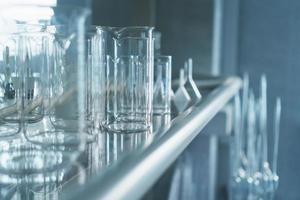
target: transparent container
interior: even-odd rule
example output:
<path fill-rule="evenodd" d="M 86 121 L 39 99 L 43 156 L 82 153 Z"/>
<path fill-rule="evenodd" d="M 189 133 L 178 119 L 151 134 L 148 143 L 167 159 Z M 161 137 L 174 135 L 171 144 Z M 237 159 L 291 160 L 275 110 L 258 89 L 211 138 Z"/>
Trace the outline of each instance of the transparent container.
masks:
<path fill-rule="evenodd" d="M 97 27 L 97 30 L 105 42 L 103 45 L 101 56 L 103 57 L 102 61 L 106 67 L 106 79 L 105 77 L 106 86 L 105 90 L 106 94 L 106 118 L 103 124 L 105 129 L 108 131 L 117 132 L 123 132 L 130 133 L 147 131 L 151 129 L 152 115 L 153 77 L 153 46 L 152 27 L 125 27 L 121 28 L 105 27 Z"/>
<path fill-rule="evenodd" d="M 45 89 L 47 92 L 44 97 L 48 99 L 44 103 L 45 110 L 44 111 L 45 116 L 40 124 L 35 124 L 40 128 L 36 129 L 31 125 L 27 135 L 28 140 L 34 143 L 43 145 L 72 146 L 79 147 L 87 142 L 92 140 L 93 136 L 89 129 L 93 125 L 87 113 L 88 107 L 87 99 L 88 93 L 87 89 L 88 85 L 87 69 L 84 54 L 84 23 L 82 25 L 83 33 L 74 27 L 69 28 L 67 25 L 47 25 L 44 32 L 49 36 L 49 41 L 48 49 L 46 49 L 47 68 L 44 72 Z"/>
<path fill-rule="evenodd" d="M 154 60 L 154 82 L 153 103 L 153 114 L 155 115 L 159 115 L 170 114 L 171 112 L 171 84 L 172 76 L 171 78 L 172 62 L 172 57 L 170 56 L 156 56 Z"/>
<path fill-rule="evenodd" d="M 0 138 L 0 175 L 5 173 L 13 179 L 29 174 L 38 176 L 42 173 L 50 172 L 60 167 L 68 165 L 74 161 L 82 150 L 84 150 L 88 135 L 87 105 L 86 100 L 87 93 L 86 88 L 86 73 L 84 60 L 84 45 L 85 19 L 89 12 L 84 9 L 76 7 L 56 7 L 20 5 L 4 8 L 1 12 L 2 16 L 6 17 L 10 26 L 5 30 L 0 30 L 5 35 L 16 38 L 16 52 L 10 51 L 9 55 L 15 55 L 16 62 L 13 66 L 16 72 L 11 74 L 12 79 L 13 93 L 16 104 L 14 112 L 8 112 L 7 119 L 12 119 L 19 132 L 18 136 Z M 4 126 L 9 121 L 0 124 L 0 131 Z M 29 25 L 25 23 L 31 23 L 39 25 Z"/>
<path fill-rule="evenodd" d="M 98 31 L 98 28 L 95 26 L 90 26 L 86 35 L 86 51 L 85 49 L 86 54 L 87 78 L 87 84 L 88 84 L 87 88 L 88 94 L 87 98 L 88 108 L 88 118 L 91 122 L 93 132 L 97 132 L 101 127 L 101 122 L 105 121 L 105 95 L 106 97 L 105 88 L 105 57 L 106 59 L 105 52 L 105 40 L 103 40 L 103 35 L 101 31 Z"/>

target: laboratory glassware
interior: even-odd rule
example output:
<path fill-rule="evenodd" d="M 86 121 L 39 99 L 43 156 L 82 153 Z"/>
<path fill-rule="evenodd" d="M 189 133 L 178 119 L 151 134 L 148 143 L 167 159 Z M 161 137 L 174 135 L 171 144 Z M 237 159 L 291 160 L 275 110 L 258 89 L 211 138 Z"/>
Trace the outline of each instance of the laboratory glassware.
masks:
<path fill-rule="evenodd" d="M 154 80 L 153 101 L 153 114 L 156 115 L 170 114 L 171 110 L 171 70 L 172 66 L 171 63 L 172 57 L 170 56 L 156 56 L 154 60 Z"/>
<path fill-rule="evenodd" d="M 20 109 L 16 108 L 21 106 L 21 96 L 17 92 L 18 83 L 21 76 L 20 68 L 17 67 L 17 48 L 18 38 L 16 34 L 2 33 L 0 35 L 0 119 L 1 123 L 0 128 L 0 137 L 5 137 L 14 135 L 20 132 L 21 124 L 20 120 L 21 114 Z"/>
<path fill-rule="evenodd" d="M 85 44 L 84 39 L 85 26 L 84 22 L 88 11 L 81 8 L 53 8 L 54 14 L 50 21 L 50 25 L 47 25 L 44 32 L 49 36 L 46 54 L 45 69 L 42 75 L 45 86 L 40 90 L 48 92 L 44 96 L 47 101 L 44 101 L 44 116 L 42 120 L 39 124 L 31 124 L 30 129 L 26 132 L 28 140 L 33 143 L 48 146 L 56 145 L 57 146 L 72 146 L 79 149 L 83 149 L 86 141 L 91 139 L 87 129 L 89 125 L 87 114 L 87 73 L 85 64 L 84 53 Z"/>
<path fill-rule="evenodd" d="M 184 69 L 180 69 L 179 86 L 179 87 L 176 91 L 173 98 L 174 104 L 179 112 L 183 112 L 188 106 L 191 100 L 191 98 L 185 87 L 185 83 L 186 81 L 184 73 Z"/>
<path fill-rule="evenodd" d="M 191 106 L 196 103 L 202 98 L 201 93 L 200 93 L 198 88 L 193 78 L 193 61 L 190 57 L 186 63 L 185 61 L 185 67 L 184 65 L 185 71 L 185 78 L 186 80 L 184 86 L 189 94 L 190 98 L 191 96 L 190 106 Z"/>
<path fill-rule="evenodd" d="M 28 142 L 26 135 L 29 126 L 40 122 L 44 116 L 43 98 L 46 91 L 42 91 L 44 84 L 43 79 L 41 79 L 41 75 L 45 68 L 44 62 L 45 55 L 43 49 L 47 39 L 47 34 L 42 34 L 42 26 L 28 25 L 17 25 L 15 29 L 10 33 L 6 31 L 6 35 L 13 39 L 16 48 L 9 47 L 5 45 L 5 56 L 11 64 L 8 68 L 7 61 L 5 67 L 6 85 L 10 87 L 4 93 L 4 99 L 9 98 L 12 103 L 5 105 L 8 107 L 2 107 L 1 114 L 1 120 L 8 122 L 18 130 L 19 134 L 0 138 L 0 174 L 7 174 L 5 180 L 11 182 L 16 179 L 18 175 L 36 173 L 44 171 L 50 171 L 59 165 L 63 163 L 59 157 L 61 158 L 61 152 L 57 153 L 55 149 L 45 151 L 40 147 Z M 0 128 L 6 127 L 6 123 L 1 123 Z M 11 41 L 10 39 L 5 41 Z"/>
<path fill-rule="evenodd" d="M 105 46 L 104 51 L 101 55 L 106 57 L 102 59 L 106 67 L 106 79 L 105 77 L 106 86 L 105 90 L 106 94 L 106 119 L 102 126 L 108 131 L 115 132 L 125 132 L 130 133 L 147 131 L 151 129 L 152 115 L 153 110 L 152 106 L 153 90 L 153 44 L 152 27 L 123 27 L 119 28 L 109 27 L 97 27 L 99 32 L 105 41 Z"/>
<path fill-rule="evenodd" d="M 46 11 L 47 16 L 30 15 L 37 18 L 33 21 L 40 24 L 38 30 L 26 30 L 22 31 L 17 34 L 17 63 L 16 68 L 21 72 L 16 85 L 15 94 L 20 94 L 20 106 L 16 107 L 20 117 L 20 136 L 15 138 L 9 138 L 1 140 L 0 158 L 3 162 L 0 163 L 0 172 L 14 175 L 37 174 L 47 171 L 51 171 L 62 165 L 67 165 L 76 159 L 79 154 L 84 148 L 86 141 L 87 124 L 86 109 L 86 75 L 84 63 L 84 24 L 88 11 L 84 9 L 75 7 L 51 7 L 22 5 L 9 7 L 2 11 L 14 24 L 22 23 L 25 28 L 28 19 L 21 17 L 33 11 L 42 12 Z M 17 14 L 22 9 L 22 15 Z M 14 15 L 9 15 L 9 13 L 17 13 Z"/>
<path fill-rule="evenodd" d="M 279 178 L 278 174 L 277 173 L 278 152 L 279 138 L 280 127 L 281 111 L 281 99 L 277 97 L 276 102 L 274 114 L 274 131 L 273 148 L 272 163 L 271 170 L 272 168 L 273 178 L 273 190 L 276 190 L 278 186 Z"/>
<path fill-rule="evenodd" d="M 160 32 L 156 30 L 153 32 L 154 44 L 154 55 L 157 56 L 161 55 L 161 39 L 162 35 L 161 32 Z"/>
<path fill-rule="evenodd" d="M 92 129 L 96 131 L 100 129 L 101 124 L 105 119 L 105 54 L 104 56 L 105 50 L 105 41 L 101 31 L 95 26 L 90 26 L 86 35 L 86 48 L 85 50 L 86 54 L 87 78 L 87 93 L 88 115 L 88 119 L 91 123 Z"/>

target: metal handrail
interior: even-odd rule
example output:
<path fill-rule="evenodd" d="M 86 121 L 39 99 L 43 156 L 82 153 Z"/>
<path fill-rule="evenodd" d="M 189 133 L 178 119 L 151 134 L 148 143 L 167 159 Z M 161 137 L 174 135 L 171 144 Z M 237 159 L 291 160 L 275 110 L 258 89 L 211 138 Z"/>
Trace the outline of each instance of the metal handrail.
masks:
<path fill-rule="evenodd" d="M 230 100 L 238 91 L 241 86 L 241 80 L 235 77 L 231 77 L 226 79 L 215 89 L 201 101 L 181 114 L 172 121 L 170 127 L 161 137 L 146 148 L 141 151 L 133 152 L 130 156 L 111 168 L 107 169 L 105 173 L 92 179 L 81 188 L 78 188 L 70 193 L 66 194 L 63 199 L 73 200 L 90 199 L 88 200 L 101 199 L 113 200 L 122 199 L 128 199 L 132 200 L 141 198 L 151 187 L 184 150 L 206 125 Z"/>

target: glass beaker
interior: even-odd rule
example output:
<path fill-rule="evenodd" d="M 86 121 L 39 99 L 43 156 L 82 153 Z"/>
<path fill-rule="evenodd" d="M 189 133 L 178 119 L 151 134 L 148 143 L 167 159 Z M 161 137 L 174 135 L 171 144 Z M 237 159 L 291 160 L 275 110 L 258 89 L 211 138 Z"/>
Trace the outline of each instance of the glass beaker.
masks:
<path fill-rule="evenodd" d="M 76 159 L 80 152 L 84 149 L 87 138 L 87 129 L 88 125 L 87 120 L 86 105 L 86 73 L 84 60 L 84 43 L 85 21 L 89 11 L 76 7 L 63 7 L 29 6 L 24 5 L 8 7 L 0 11 L 4 16 L 8 17 L 10 22 L 14 22 L 13 28 L 7 32 L 10 34 L 14 33 L 15 25 L 19 23 L 24 23 L 21 27 L 27 27 L 26 23 L 31 22 L 35 24 L 39 24 L 39 30 L 23 29 L 16 34 L 17 47 L 16 56 L 17 63 L 16 68 L 19 72 L 15 86 L 15 94 L 19 95 L 20 106 L 15 107 L 19 115 L 20 131 L 19 137 L 0 140 L 0 158 L 4 161 L 0 163 L 0 171 L 12 174 L 31 174 L 54 170 L 61 165 L 67 165 Z M 23 20 L 22 16 L 26 16 Z M 21 11 L 20 15 L 17 14 Z"/>
<path fill-rule="evenodd" d="M 152 116 L 153 76 L 153 46 L 152 27 L 125 27 L 121 28 L 105 27 L 97 27 L 100 35 L 101 33 L 105 42 L 105 52 L 101 55 L 105 56 L 103 60 L 106 67 L 106 90 L 106 119 L 104 123 L 104 126 L 107 131 L 118 132 L 125 132 L 130 133 L 147 131 L 151 129 Z"/>
<path fill-rule="evenodd" d="M 44 110 L 45 116 L 40 124 L 38 124 L 39 128 L 32 126 L 30 130 L 26 132 L 28 140 L 34 143 L 48 146 L 49 145 L 62 145 L 79 146 L 92 139 L 92 136 L 88 130 L 90 126 L 88 118 L 87 107 L 87 70 L 85 65 L 84 52 L 84 23 L 82 25 L 83 30 L 77 30 L 76 27 L 69 27 L 66 25 L 50 25 L 46 27 L 44 32 L 49 36 L 46 54 L 47 61 L 46 68 L 44 72 L 44 79 L 45 85 L 44 89 L 48 92 L 44 95 L 47 99 L 44 104 Z"/>

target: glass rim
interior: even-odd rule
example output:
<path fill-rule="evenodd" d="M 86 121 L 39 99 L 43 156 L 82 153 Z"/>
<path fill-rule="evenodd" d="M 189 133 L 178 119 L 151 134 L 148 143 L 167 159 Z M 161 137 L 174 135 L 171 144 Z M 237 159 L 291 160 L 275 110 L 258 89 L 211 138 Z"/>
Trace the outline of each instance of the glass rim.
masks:
<path fill-rule="evenodd" d="M 109 26 L 93 25 L 89 26 L 91 27 L 95 27 L 97 29 L 107 29 L 111 30 L 115 29 L 119 30 L 118 29 L 122 30 L 123 29 L 144 29 L 153 30 L 156 28 L 152 26 Z"/>
<path fill-rule="evenodd" d="M 124 31 L 129 30 L 138 31 L 148 33 L 146 32 L 151 33 L 151 38 L 152 36 L 152 31 L 156 28 L 149 26 L 119 26 L 121 27 L 113 26 L 99 26 L 95 25 L 91 27 L 94 28 L 98 33 L 105 32 L 116 32 L 113 34 L 117 35 L 120 34 Z"/>

